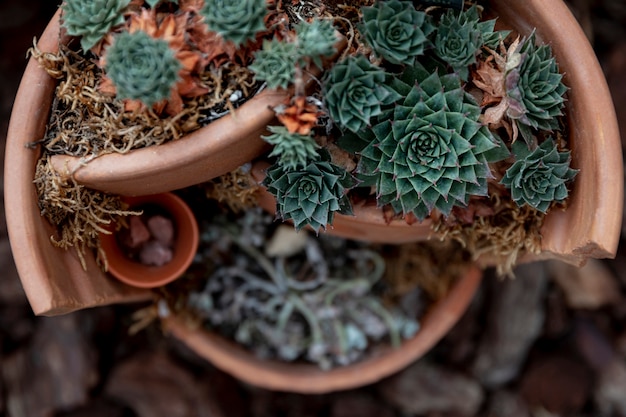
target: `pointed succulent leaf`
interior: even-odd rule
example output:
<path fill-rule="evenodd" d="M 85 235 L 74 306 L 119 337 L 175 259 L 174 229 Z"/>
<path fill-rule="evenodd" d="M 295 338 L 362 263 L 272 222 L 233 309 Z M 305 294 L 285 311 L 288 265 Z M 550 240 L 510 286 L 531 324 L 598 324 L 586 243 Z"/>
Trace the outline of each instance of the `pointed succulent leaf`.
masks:
<path fill-rule="evenodd" d="M 392 0 L 388 1 L 378 1 L 372 6 L 362 8 L 363 21 L 360 29 L 364 35 L 367 42 L 374 50 L 377 55 L 394 64 L 412 64 L 418 56 L 422 55 L 425 49 L 431 45 L 428 36 L 435 30 L 430 18 L 425 12 L 417 11 L 410 1 Z"/>
<path fill-rule="evenodd" d="M 369 125 L 371 118 L 380 115 L 382 111 L 382 106 L 390 104 L 401 97 L 397 92 L 384 85 L 386 74 L 381 68 L 372 64 L 363 56 L 351 56 L 336 64 L 325 76 L 323 80 L 324 97 L 330 116 L 340 127 L 356 132 Z"/>
<path fill-rule="evenodd" d="M 106 58 L 105 73 L 112 81 L 116 88 L 117 98 L 139 100 L 147 106 L 151 106 L 158 102 L 169 98 L 172 89 L 180 78 L 178 74 L 182 66 L 174 52 L 169 46 L 167 41 L 153 38 L 143 31 L 139 31 L 132 33 L 124 32 L 116 35 L 112 44 L 106 51 Z"/>
<path fill-rule="evenodd" d="M 277 164 L 283 167 L 287 170 L 295 170 L 307 166 L 309 162 L 319 159 L 319 155 L 317 151 L 319 147 L 311 135 L 303 135 L 289 132 L 287 128 L 283 126 L 268 126 L 268 129 L 272 134 L 262 137 L 265 141 L 274 146 L 273 151 L 268 155 L 271 157 L 278 156 Z"/>
<path fill-rule="evenodd" d="M 80 37 L 81 46 L 84 51 L 88 51 L 100 41 L 109 31 L 113 27 L 124 23 L 123 11 L 128 5 L 131 0 L 65 0 L 61 6 L 63 13 L 61 19 L 62 25 L 66 30 L 69 35 Z"/>
<path fill-rule="evenodd" d="M 554 201 L 562 201 L 566 199 L 568 194 L 566 183 L 572 180 L 578 171 L 570 168 L 570 152 L 559 152 L 553 139 L 548 139 L 531 152 L 527 145 L 520 141 L 515 142 L 512 148 L 517 160 L 506 172 L 501 181 L 511 192 L 512 199 L 520 206 L 528 205 L 544 213 L 546 212 Z"/>
<path fill-rule="evenodd" d="M 250 40 L 255 39 L 256 34 L 265 30 L 265 16 L 267 13 L 266 0 L 204 0 L 204 4 L 201 13 L 210 30 L 219 33 L 225 40 L 231 41 L 238 46 L 243 44 Z"/>
<path fill-rule="evenodd" d="M 412 213 L 421 221 L 435 209 L 448 216 L 453 206 L 465 206 L 470 195 L 487 195 L 487 179 L 492 176 L 488 164 L 487 156 L 504 158 L 509 152 L 494 154 L 494 149 L 504 145 L 495 139 L 489 130 L 479 123 L 480 109 L 472 97 L 463 93 L 461 78 L 454 74 L 441 77 L 436 73 L 430 73 L 422 68 L 407 68 L 408 73 L 400 77 L 413 83 L 410 93 L 396 103 L 392 116 L 389 120 L 381 121 L 372 127 L 370 132 L 375 138 L 363 149 L 357 171 L 362 175 L 376 177 L 376 191 L 379 205 L 390 204 L 397 213 L 406 215 Z"/>
<path fill-rule="evenodd" d="M 316 232 L 332 223 L 335 213 L 352 214 L 352 209 L 346 192 L 357 184 L 357 180 L 342 168 L 324 160 L 310 162 L 307 166 L 293 170 L 289 170 L 278 164 L 274 164 L 268 169 L 264 184 L 276 199 L 277 215 L 284 220 L 292 220 L 297 231 L 306 226 L 310 226 Z"/>
<path fill-rule="evenodd" d="M 530 144 L 533 140 L 532 130 L 543 130 L 552 131 L 559 128 L 557 117 L 562 115 L 567 87 L 562 82 L 562 76 L 559 72 L 558 66 L 548 45 L 536 45 L 535 34 L 534 32 L 520 45 L 518 50 L 511 55 L 517 58 L 514 63 L 507 66 L 509 70 L 506 75 L 505 86 L 509 104 L 507 115 L 514 120 L 526 142 Z"/>
<path fill-rule="evenodd" d="M 276 40 L 269 41 L 265 40 L 263 43 L 263 48 L 255 53 L 255 60 L 249 67 L 255 74 L 257 80 L 265 81 L 268 87 L 273 89 L 278 88 L 287 88 L 293 81 L 295 77 L 295 70 L 297 59 L 297 48 L 295 44 Z"/>

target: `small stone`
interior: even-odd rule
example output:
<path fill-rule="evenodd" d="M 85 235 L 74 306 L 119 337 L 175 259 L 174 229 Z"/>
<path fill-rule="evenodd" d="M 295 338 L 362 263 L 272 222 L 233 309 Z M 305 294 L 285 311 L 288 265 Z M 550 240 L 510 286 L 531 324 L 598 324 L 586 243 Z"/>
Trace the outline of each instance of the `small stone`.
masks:
<path fill-rule="evenodd" d="M 147 242 L 150 238 L 150 232 L 139 216 L 131 216 L 129 222 L 129 233 L 123 239 L 123 244 L 130 249 L 136 249 Z"/>
<path fill-rule="evenodd" d="M 147 226 L 149 230 L 153 237 L 164 245 L 170 247 L 174 246 L 174 227 L 173 222 L 169 219 L 163 216 L 159 215 L 151 216 L 147 221 Z"/>
<path fill-rule="evenodd" d="M 139 256 L 141 263 L 147 265 L 158 266 L 162 266 L 171 261 L 173 257 L 173 251 L 168 247 L 164 245 L 160 242 L 155 240 L 156 241 L 151 241 L 145 244 L 141 249 Z"/>
<path fill-rule="evenodd" d="M 305 231 L 298 232 L 292 227 L 294 226 L 281 225 L 276 230 L 267 245 L 265 250 L 267 257 L 288 257 L 300 252 L 306 247 L 308 233 Z"/>

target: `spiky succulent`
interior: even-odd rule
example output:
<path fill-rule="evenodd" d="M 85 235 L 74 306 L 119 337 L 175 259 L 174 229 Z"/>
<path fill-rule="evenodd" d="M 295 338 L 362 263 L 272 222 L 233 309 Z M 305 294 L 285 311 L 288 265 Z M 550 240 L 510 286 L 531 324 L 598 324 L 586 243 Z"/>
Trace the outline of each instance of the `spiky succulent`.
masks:
<path fill-rule="evenodd" d="M 526 204 L 544 213 L 548 210 L 553 201 L 564 201 L 568 195 L 566 183 L 574 178 L 578 171 L 570 168 L 570 152 L 559 152 L 553 139 L 547 139 L 535 149 L 531 151 L 525 143 L 518 141 L 513 144 L 512 149 L 517 161 L 507 170 L 501 181 L 511 192 L 512 199 L 520 206 Z"/>
<path fill-rule="evenodd" d="M 342 127 L 354 132 L 361 130 L 370 124 L 371 118 L 381 114 L 383 106 L 390 104 L 400 98 L 399 94 L 384 84 L 386 76 L 385 71 L 369 62 L 363 55 L 350 56 L 335 65 L 328 71 L 323 80 L 324 98 L 331 118 Z"/>
<path fill-rule="evenodd" d="M 428 37 L 434 29 L 429 16 L 422 12 L 416 10 L 412 3 L 408 1 L 392 0 L 388 1 L 378 1 L 372 6 L 362 8 L 363 21 L 360 29 L 368 44 L 372 47 L 376 54 L 394 64 L 412 64 L 417 56 L 423 55 L 425 47 L 430 45 Z"/>
<path fill-rule="evenodd" d="M 509 104 L 507 113 L 516 123 L 524 139 L 530 144 L 533 140 L 532 129 L 552 131 L 559 128 L 557 117 L 561 115 L 564 104 L 564 95 L 567 89 L 562 82 L 562 76 L 559 72 L 557 63 L 548 45 L 535 46 L 535 33 L 533 32 L 509 58 L 509 63 L 515 63 L 507 74 L 505 83 Z"/>
<path fill-rule="evenodd" d="M 505 157 L 509 152 L 494 152 L 498 147 L 502 148 L 487 128 L 479 124 L 480 109 L 471 96 L 463 90 L 460 79 L 456 73 L 440 76 L 435 72 L 431 74 L 422 67 L 417 66 L 406 70 L 401 79 L 396 81 L 395 87 L 404 99 L 397 102 L 392 112 L 371 128 L 372 141 L 362 150 L 358 171 L 364 175 L 364 179 L 375 184 L 379 205 L 391 204 L 396 213 L 414 213 L 418 219 L 424 220 L 435 208 L 447 216 L 454 206 L 466 206 L 469 195 L 487 195 L 487 179 L 492 176 L 487 163 Z"/>
<path fill-rule="evenodd" d="M 62 25 L 66 30 L 69 35 L 80 37 L 81 46 L 84 51 L 88 51 L 100 41 L 109 31 L 112 27 L 124 23 L 123 11 L 128 5 L 131 0 L 65 0 L 61 6 L 63 12 L 62 17 Z"/>
<path fill-rule="evenodd" d="M 272 134 L 262 137 L 265 141 L 274 146 L 273 151 L 268 155 L 271 157 L 278 156 L 277 164 L 287 170 L 295 170 L 299 168 L 304 168 L 311 161 L 319 159 L 319 155 L 317 151 L 319 147 L 311 135 L 303 135 L 289 132 L 287 128 L 283 126 L 268 126 L 268 129 Z"/>
<path fill-rule="evenodd" d="M 333 55 L 336 51 L 334 46 L 337 41 L 337 36 L 331 21 L 327 20 L 314 19 L 310 22 L 301 22 L 296 27 L 296 40 L 298 48 L 298 54 L 302 57 L 309 57 L 318 67 L 322 68 L 322 63 L 321 58 Z"/>
<path fill-rule="evenodd" d="M 176 57 L 174 52 L 169 46 L 167 41 L 153 38 L 143 31 L 138 31 L 133 33 L 124 32 L 116 35 L 112 44 L 106 51 L 106 59 L 105 72 L 115 86 L 117 98 L 139 100 L 147 106 L 151 106 L 156 103 L 170 97 L 171 91 L 179 79 L 179 72 L 182 66 L 180 62 Z"/>
<path fill-rule="evenodd" d="M 434 51 L 436 55 L 458 73 L 463 80 L 467 80 L 469 76 L 469 66 L 476 63 L 476 58 L 482 46 L 487 42 L 490 47 L 495 47 L 501 38 L 505 37 L 509 33 L 493 32 L 495 20 L 481 22 L 477 7 L 473 6 L 465 11 L 448 10 L 440 18 L 434 43 Z"/>
<path fill-rule="evenodd" d="M 277 214 L 284 220 L 293 220 L 295 228 L 299 230 L 308 225 L 316 232 L 332 223 L 336 212 L 343 214 L 352 214 L 351 204 L 346 194 L 348 190 L 356 185 L 356 180 L 342 168 L 324 160 L 310 162 L 307 166 L 296 170 L 288 170 L 277 164 L 269 168 L 264 183 L 269 191 L 276 197 L 277 207 Z"/>
<path fill-rule="evenodd" d="M 282 42 L 277 40 L 263 41 L 263 48 L 255 53 L 255 60 L 249 67 L 255 74 L 256 80 L 265 81 L 269 88 L 287 88 L 293 81 L 295 77 L 296 65 L 299 58 L 297 52 L 297 48 L 295 44 L 288 42 Z"/>
<path fill-rule="evenodd" d="M 256 34 L 265 30 L 265 22 L 264 18 L 267 13 L 266 0 L 205 0 L 201 13 L 210 30 L 218 33 L 226 40 L 231 41 L 237 45 L 241 45 L 249 40 L 253 40 L 256 36 Z"/>

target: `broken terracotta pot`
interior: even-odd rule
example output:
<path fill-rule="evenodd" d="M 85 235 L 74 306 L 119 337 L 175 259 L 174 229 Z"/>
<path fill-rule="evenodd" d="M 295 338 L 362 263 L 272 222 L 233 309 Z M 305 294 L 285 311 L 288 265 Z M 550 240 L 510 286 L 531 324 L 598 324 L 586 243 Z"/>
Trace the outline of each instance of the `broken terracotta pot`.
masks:
<path fill-rule="evenodd" d="M 523 35 L 529 35 L 536 26 L 537 42 L 549 44 L 564 75 L 564 83 L 569 87 L 565 110 L 568 121 L 568 136 L 573 159 L 572 166 L 580 170 L 575 182 L 565 210 L 554 209 L 546 216 L 542 230 L 541 254 L 527 255 L 522 260 L 556 259 L 580 266 L 589 258 L 611 258 L 615 256 L 621 229 L 623 194 L 623 167 L 620 136 L 612 100 L 602 70 L 584 33 L 564 2 L 560 0 L 533 0 L 522 2 L 491 0 L 486 8 L 490 17 L 497 17 L 498 29 L 512 29 Z M 360 204 L 353 207 L 354 216 L 336 214 L 332 226 L 325 232 L 346 238 L 384 243 L 402 243 L 430 239 L 433 235 L 429 219 L 410 225 L 402 220 L 385 221 L 382 211 L 374 204 Z M 270 193 L 262 193 L 258 203 L 270 212 L 275 212 L 275 201 Z M 264 176 L 258 164 L 254 175 L 260 181 Z M 493 261 L 485 258 L 484 263 L 488 266 Z"/>
<path fill-rule="evenodd" d="M 397 348 L 386 346 L 359 362 L 325 371 L 313 364 L 283 362 L 259 358 L 239 345 L 213 332 L 190 327 L 184 319 L 172 316 L 163 319 L 163 326 L 166 332 L 179 339 L 198 354 L 222 370 L 247 383 L 267 389 L 308 394 L 318 394 L 355 388 L 376 382 L 402 369 L 428 352 L 441 338 L 445 336 L 463 314 L 470 303 L 481 281 L 482 271 L 473 265 L 456 282 L 446 296 L 434 304 L 420 321 L 420 329 L 414 337 L 404 342 Z"/>
<path fill-rule="evenodd" d="M 169 283 L 180 277 L 190 265 L 197 251 L 199 240 L 198 226 L 193 212 L 181 198 L 172 193 L 123 198 L 123 201 L 128 204 L 131 211 L 141 210 L 145 215 L 152 211 L 152 217 L 144 224 L 138 215 L 129 221 L 137 220 L 137 226 L 130 224 L 130 231 L 126 229 L 114 231 L 115 225 L 110 226 L 111 234 L 100 234 L 100 242 L 107 259 L 108 272 L 116 278 L 128 285 L 140 288 L 155 288 Z M 137 253 L 136 258 L 132 259 L 129 255 L 135 248 Z M 126 239 L 119 238 L 126 235 Z"/>

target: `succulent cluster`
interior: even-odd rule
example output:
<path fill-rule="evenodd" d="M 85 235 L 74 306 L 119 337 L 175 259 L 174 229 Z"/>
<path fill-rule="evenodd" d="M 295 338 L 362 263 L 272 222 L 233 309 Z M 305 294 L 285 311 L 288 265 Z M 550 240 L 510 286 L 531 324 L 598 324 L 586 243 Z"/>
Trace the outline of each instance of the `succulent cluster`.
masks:
<path fill-rule="evenodd" d="M 233 221 L 229 222 L 229 231 L 220 227 L 220 219 L 215 219 L 203 235 L 205 239 L 203 244 L 213 248 L 202 253 L 214 255 L 208 260 L 202 255 L 199 261 L 216 265 L 202 290 L 191 294 L 188 305 L 213 329 L 217 328 L 262 357 L 276 357 L 284 361 L 306 360 L 326 369 L 355 362 L 361 358 L 373 342 L 387 340 L 396 346 L 419 331 L 419 323 L 403 308 L 386 306 L 374 288 L 380 287 L 385 267 L 385 259 L 375 251 L 346 240 L 328 237 L 315 238 L 308 234 L 300 240 L 304 245 L 274 254 L 267 254 L 266 248 L 271 218 L 266 220 L 256 211 L 249 209 L 233 228 Z M 228 253 L 227 262 L 215 252 Z"/>
<path fill-rule="evenodd" d="M 94 0 L 90 1 L 82 0 L 65 0 L 61 7 L 63 12 L 62 19 L 62 24 L 69 35 L 80 37 L 81 46 L 84 51 L 88 51 L 104 38 L 111 28 L 124 23 L 123 11 L 129 4 L 131 0 Z"/>
<path fill-rule="evenodd" d="M 355 175 L 361 187 L 369 187 L 379 206 L 390 207 L 395 215 L 423 220 L 434 214 L 451 215 L 453 208 L 465 209 L 473 197 L 488 197 L 490 180 L 502 177 L 509 166 L 514 170 L 506 173 L 508 179 L 519 168 L 518 159 L 522 157 L 517 144 L 512 155 L 511 147 L 520 131 L 526 140 L 527 151 L 534 155 L 552 146 L 551 154 L 560 154 L 555 143 L 538 133 L 557 129 L 566 90 L 548 45 L 535 46 L 535 35 L 507 49 L 505 42 L 511 31 L 495 31 L 495 20 L 481 20 L 481 9 L 475 5 L 463 10 L 423 9 L 406 0 L 387 0 L 362 8 L 362 22 L 358 27 L 360 38 L 366 45 L 332 65 L 322 79 L 321 89 L 324 108 L 330 120 L 325 131 L 314 126 L 312 134 L 320 144 L 336 144 L 356 160 L 356 169 L 339 153 L 342 162 L 333 172 L 338 177 L 340 169 Z M 278 180 L 286 171 L 275 164 L 268 173 L 266 185 L 277 198 L 278 213 L 284 218 L 293 218 L 285 212 L 298 211 L 297 229 L 304 225 L 299 199 L 302 195 L 293 191 L 294 181 Z M 543 194 L 557 201 L 561 200 L 567 183 L 574 176 L 574 169 L 559 177 L 561 171 L 555 169 L 552 184 L 560 184 L 558 192 Z M 271 155 L 284 163 L 280 154 L 295 142 L 282 135 L 273 137 L 272 144 L 276 146 Z M 503 109 L 497 122 L 485 122 L 485 106 L 496 105 Z M 518 181 L 508 181 L 514 202 L 525 204 L 519 196 L 525 185 Z M 467 88 L 474 84 L 486 92 L 480 105 Z M 546 207 L 529 197 L 531 206 L 543 211 Z M 342 198 L 344 208 L 340 212 L 349 213 L 349 199 Z M 308 216 L 315 229 L 323 225 L 319 216 L 314 221 Z M 289 51 L 284 54 L 290 66 L 295 59 Z M 569 159 L 562 157 L 559 163 L 569 166 Z M 503 139 L 500 135 L 512 131 L 511 137 Z M 316 164 L 319 158 L 310 158 L 308 163 Z M 478 73 L 485 78 L 474 81 Z M 512 122 L 516 128 L 507 130 Z M 306 173 L 306 165 L 299 169 Z M 343 193 L 353 187 L 344 187 Z"/>
<path fill-rule="evenodd" d="M 182 66 L 175 56 L 173 51 L 166 41 L 153 38 L 141 30 L 133 33 L 123 32 L 116 36 L 114 41 L 107 51 L 107 59 L 105 70 L 108 76 L 113 82 L 117 89 L 117 97 L 121 99 L 128 99 L 139 100 L 148 106 L 151 106 L 170 97 L 171 91 L 179 78 L 178 73 Z"/>
<path fill-rule="evenodd" d="M 277 156 L 277 165 L 288 171 L 295 170 L 306 167 L 310 161 L 317 160 L 319 156 L 318 152 L 319 146 L 315 141 L 312 136 L 289 132 L 286 127 L 280 126 L 268 126 L 268 130 L 272 133 L 270 135 L 262 136 L 264 140 L 274 147 L 272 151 L 268 156 L 270 157 Z"/>

